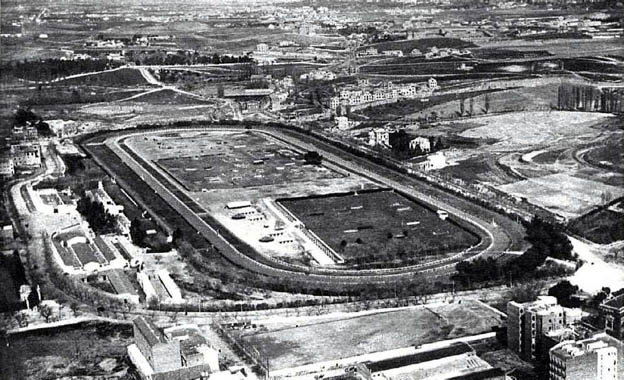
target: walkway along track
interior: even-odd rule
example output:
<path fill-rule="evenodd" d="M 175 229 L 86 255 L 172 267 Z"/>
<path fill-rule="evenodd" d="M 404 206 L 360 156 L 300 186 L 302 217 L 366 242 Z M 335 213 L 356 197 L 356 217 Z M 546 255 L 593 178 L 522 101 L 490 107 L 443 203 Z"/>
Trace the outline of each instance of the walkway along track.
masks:
<path fill-rule="evenodd" d="M 357 174 L 386 184 L 417 199 L 422 199 L 434 206 L 442 208 L 474 225 L 483 235 L 482 245 L 488 246 L 477 251 L 468 252 L 450 263 L 433 268 L 426 268 L 415 266 L 385 270 L 368 270 L 362 271 L 331 269 L 309 268 L 282 263 L 280 264 L 263 262 L 243 253 L 238 249 L 200 216 L 201 210 L 198 205 L 188 205 L 158 178 L 158 173 L 147 169 L 140 162 L 141 158 L 128 152 L 119 145 L 118 141 L 130 136 L 181 130 L 177 129 L 162 129 L 150 131 L 130 131 L 107 138 L 106 146 L 115 154 L 164 200 L 176 210 L 194 229 L 205 238 L 229 261 L 252 272 L 274 277 L 282 277 L 309 283 L 332 283 L 338 285 L 354 285 L 370 283 L 381 283 L 404 279 L 413 279 L 416 274 L 451 269 L 457 261 L 477 255 L 484 251 L 491 251 L 504 246 L 505 248 L 510 244 L 507 235 L 498 231 L 494 234 L 489 230 L 501 230 L 492 226 L 487 222 L 449 205 L 440 202 L 396 181 L 388 179 L 347 162 L 327 152 L 323 152 L 327 159 Z M 92 147 L 99 144 L 102 149 L 103 141 L 99 138 L 100 142 L 87 141 L 82 145 L 94 158 L 102 166 L 115 178 L 119 177 L 118 172 L 99 157 Z M 301 149 L 310 149 L 309 145 L 283 135 L 279 131 L 265 129 L 261 131 Z M 187 129 L 206 131 L 206 128 L 183 128 Z M 227 128 L 228 130 L 244 130 L 241 128 Z"/>

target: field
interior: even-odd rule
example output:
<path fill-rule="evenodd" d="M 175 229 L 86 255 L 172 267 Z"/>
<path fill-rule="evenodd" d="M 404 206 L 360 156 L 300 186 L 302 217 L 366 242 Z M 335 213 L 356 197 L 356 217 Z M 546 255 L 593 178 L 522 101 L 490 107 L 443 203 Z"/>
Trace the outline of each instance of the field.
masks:
<path fill-rule="evenodd" d="M 75 326 L 27 334 L 22 334 L 10 337 L 8 347 L 3 343 L 0 347 L 0 379 L 4 380 L 23 379 L 28 380 L 61 378 L 67 376 L 97 376 L 120 379 L 133 379 L 126 373 L 129 368 L 124 359 L 126 348 L 133 340 L 131 327 L 127 325 L 113 325 L 105 323 L 86 323 Z"/>
<path fill-rule="evenodd" d="M 576 177 L 564 173 L 560 173 L 537 178 L 533 178 L 507 185 L 499 186 L 499 189 L 519 197 L 526 197 L 529 202 L 548 209 L 567 218 L 574 218 L 583 215 L 595 207 L 604 204 L 604 195 L 608 193 L 616 198 L 624 196 L 624 189 Z"/>
<path fill-rule="evenodd" d="M 523 112 L 498 115 L 487 117 L 479 117 L 471 119 L 471 123 L 481 124 L 481 126 L 461 133 L 462 136 L 472 138 L 491 138 L 499 140 L 495 147 L 499 150 L 507 148 L 514 150 L 533 148 L 538 144 L 550 144 L 560 139 L 577 137 L 584 138 L 598 137 L 600 131 L 592 126 L 597 123 L 605 121 L 611 117 L 606 114 L 554 111 L 552 112 Z"/>
<path fill-rule="evenodd" d="M 304 321 L 298 318 L 290 322 L 279 321 L 265 324 L 256 331 L 249 333 L 242 333 L 240 339 L 259 350 L 268 356 L 273 369 L 289 368 L 307 364 L 411 346 L 416 346 L 441 340 L 466 336 L 491 331 L 492 327 L 502 323 L 499 315 L 478 303 L 469 301 L 461 304 L 450 304 L 428 307 L 416 307 L 405 309 L 331 318 L 323 317 L 310 318 Z"/>
<path fill-rule="evenodd" d="M 624 212 L 621 207 L 612 206 L 606 209 L 602 209 L 598 211 L 590 213 L 572 221 L 569 226 L 571 230 L 588 239 L 596 243 L 603 244 L 608 244 L 620 240 L 624 240 Z M 622 205 L 623 201 L 618 203 Z"/>
<path fill-rule="evenodd" d="M 305 165 L 305 161 L 295 152 L 279 144 L 270 141 L 260 135 L 249 133 L 238 133 L 221 136 L 215 135 L 210 139 L 205 139 L 200 136 L 196 139 L 180 138 L 169 138 L 159 141 L 154 137 L 157 146 L 166 158 L 162 158 L 157 161 L 158 165 L 179 181 L 190 191 L 200 191 L 204 189 L 225 189 L 271 185 L 290 184 L 297 182 L 336 178 L 341 175 L 322 166 Z M 188 144 L 193 144 L 193 151 L 187 150 Z"/>
<path fill-rule="evenodd" d="M 478 243 L 477 237 L 448 220 L 442 221 L 435 212 L 392 191 L 360 192 L 356 195 L 344 195 L 281 200 L 282 204 L 288 209 L 313 232 L 343 257 L 347 262 L 358 263 L 382 259 L 386 261 L 390 259 L 411 257 L 415 255 L 438 254 L 454 250 L 458 251 Z"/>

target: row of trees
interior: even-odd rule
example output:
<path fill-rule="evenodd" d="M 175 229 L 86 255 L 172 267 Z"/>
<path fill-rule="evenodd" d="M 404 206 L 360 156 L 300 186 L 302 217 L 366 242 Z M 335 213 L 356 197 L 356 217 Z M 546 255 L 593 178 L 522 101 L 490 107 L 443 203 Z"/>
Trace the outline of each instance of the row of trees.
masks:
<path fill-rule="evenodd" d="M 209 55 L 203 55 L 197 52 L 188 52 L 180 50 L 173 54 L 167 54 L 164 52 L 157 52 L 147 53 L 143 52 L 129 53 L 128 60 L 137 64 L 146 65 L 181 65 L 204 64 L 221 64 L 244 63 L 250 63 L 254 60 L 248 55 L 235 56 L 225 55 L 220 55 L 216 53 Z"/>
<path fill-rule="evenodd" d="M 85 218 L 93 230 L 97 234 L 102 234 L 111 233 L 116 231 L 116 222 L 114 216 L 105 211 L 104 207 L 101 203 L 92 201 L 85 196 L 84 196 L 77 202 L 77 209 Z"/>
<path fill-rule="evenodd" d="M 31 61 L 26 60 L 22 61 L 14 61 L 0 66 L 0 72 L 4 75 L 32 81 L 47 81 L 76 74 L 100 71 L 123 65 L 121 63 L 98 58 L 86 60 L 63 60 L 56 58 L 50 58 L 50 59 Z"/>

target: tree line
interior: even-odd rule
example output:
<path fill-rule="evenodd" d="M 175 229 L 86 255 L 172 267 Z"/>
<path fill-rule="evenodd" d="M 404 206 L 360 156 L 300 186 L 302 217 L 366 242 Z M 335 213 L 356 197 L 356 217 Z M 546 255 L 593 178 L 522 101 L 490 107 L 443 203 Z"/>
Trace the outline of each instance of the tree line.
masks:
<path fill-rule="evenodd" d="M 545 262 L 548 257 L 564 260 L 575 260 L 572 251 L 572 244 L 564 233 L 562 228 L 535 217 L 526 227 L 527 235 L 525 239 L 533 245 L 524 254 L 505 263 L 500 263 L 492 258 L 481 258 L 471 261 L 463 261 L 456 265 L 457 274 L 453 275 L 453 279 L 463 285 L 468 285 L 475 283 L 495 282 L 509 278 L 518 280 L 538 277 L 538 270 Z"/>

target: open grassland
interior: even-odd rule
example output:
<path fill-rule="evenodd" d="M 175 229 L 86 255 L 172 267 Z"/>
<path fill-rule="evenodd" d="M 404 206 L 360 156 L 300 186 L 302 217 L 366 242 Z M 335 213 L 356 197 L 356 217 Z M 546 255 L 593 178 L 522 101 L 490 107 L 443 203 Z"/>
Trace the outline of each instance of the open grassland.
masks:
<path fill-rule="evenodd" d="M 583 137 L 588 139 L 598 136 L 600 132 L 597 128 L 592 128 L 595 124 L 608 121 L 612 116 L 606 114 L 558 111 L 548 111 L 544 112 L 519 112 L 473 118 L 469 122 L 478 124 L 482 126 L 462 132 L 461 136 L 472 138 L 490 138 L 499 140 L 495 145 L 496 150 L 517 150 L 525 148 L 533 148 L 539 144 L 550 144 L 565 138 Z"/>
<path fill-rule="evenodd" d="M 451 251 L 458 251 L 477 244 L 479 239 L 474 235 L 448 220 L 441 220 L 435 212 L 397 193 L 390 191 L 377 191 L 348 195 L 282 200 L 281 203 L 287 208 L 313 232 L 337 252 L 341 254 L 347 262 L 356 263 L 379 260 L 391 260 L 416 256 L 435 255 Z"/>
<path fill-rule="evenodd" d="M 239 338 L 247 344 L 252 345 L 269 357 L 272 369 L 288 368 L 318 362 L 411 346 L 416 346 L 441 340 L 466 336 L 491 331 L 492 326 L 501 325 L 500 316 L 482 305 L 474 302 L 464 302 L 460 304 L 449 304 L 441 306 L 419 307 L 398 310 L 377 312 L 363 315 L 348 316 L 332 319 L 322 317 L 309 319 L 305 321 L 298 319 L 291 322 L 268 323 L 256 331 L 244 334 Z"/>
<path fill-rule="evenodd" d="M 609 194 L 616 198 L 624 196 L 624 189 L 617 187 L 603 184 L 595 181 L 578 178 L 564 173 L 560 173 L 537 178 L 533 178 L 507 185 L 499 186 L 499 189 L 519 197 L 525 198 L 531 203 L 543 207 L 567 218 L 573 218 L 578 217 L 586 213 L 596 206 L 600 206 L 605 203 L 605 194 Z"/>
<path fill-rule="evenodd" d="M 131 325 L 114 325 L 107 323 L 84 323 L 74 326 L 21 334 L 9 337 L 9 347 L 4 344 L 0 345 L 0 379 L 5 380 L 20 379 L 31 380 L 62 378 L 68 376 L 97 376 L 103 378 L 132 379 L 127 374 L 129 366 L 125 361 L 126 347 L 133 341 Z"/>

